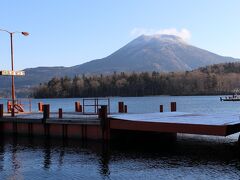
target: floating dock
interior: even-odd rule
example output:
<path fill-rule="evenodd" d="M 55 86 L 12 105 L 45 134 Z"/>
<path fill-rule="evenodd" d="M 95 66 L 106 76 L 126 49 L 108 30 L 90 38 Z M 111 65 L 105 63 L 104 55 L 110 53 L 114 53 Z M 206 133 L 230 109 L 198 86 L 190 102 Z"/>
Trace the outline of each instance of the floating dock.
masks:
<path fill-rule="evenodd" d="M 134 114 L 126 114 L 114 115 L 110 116 L 110 129 L 136 131 L 153 132 L 177 133 L 181 133 L 207 135 L 225 136 L 230 135 L 236 133 L 240 131 L 240 114 L 199 114 L 179 112 L 165 112 L 161 113 L 156 113 Z"/>

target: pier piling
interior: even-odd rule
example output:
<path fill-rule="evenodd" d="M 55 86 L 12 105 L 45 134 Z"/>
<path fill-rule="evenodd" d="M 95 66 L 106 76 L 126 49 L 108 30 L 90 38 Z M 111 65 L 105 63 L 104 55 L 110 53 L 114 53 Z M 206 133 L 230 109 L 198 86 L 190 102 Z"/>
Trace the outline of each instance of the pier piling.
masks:
<path fill-rule="evenodd" d="M 49 118 L 50 116 L 50 105 L 48 104 L 44 104 L 43 107 L 43 119 L 45 120 Z"/>
<path fill-rule="evenodd" d="M 106 119 L 107 119 L 107 106 L 106 105 L 102 105 L 100 109 L 98 111 L 98 116 L 101 120 L 102 121 Z M 102 126 L 104 123 L 105 122 L 101 122 Z"/>
<path fill-rule="evenodd" d="M 108 106 L 105 105 L 101 106 L 101 107 L 98 112 L 99 112 L 99 117 L 101 122 L 102 132 L 102 139 L 105 140 L 109 140 L 110 138 L 110 126 L 108 117 L 107 112 L 107 107 Z"/>

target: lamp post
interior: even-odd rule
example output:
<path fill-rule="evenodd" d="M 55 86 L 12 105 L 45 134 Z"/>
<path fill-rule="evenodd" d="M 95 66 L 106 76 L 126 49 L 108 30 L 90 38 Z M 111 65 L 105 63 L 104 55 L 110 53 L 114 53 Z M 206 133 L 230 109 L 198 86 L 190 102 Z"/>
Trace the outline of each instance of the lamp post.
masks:
<path fill-rule="evenodd" d="M 27 32 L 20 32 L 18 31 L 12 32 L 2 29 L 0 29 L 0 31 L 6 32 L 10 35 L 10 39 L 11 53 L 11 64 L 12 76 L 11 74 L 12 80 L 12 90 L 11 88 L 12 96 L 12 103 L 11 116 L 14 117 L 15 115 L 14 107 L 15 105 L 15 91 L 14 76 L 14 59 L 13 44 L 13 35 L 17 33 L 19 33 L 25 36 L 27 36 L 30 34 Z"/>

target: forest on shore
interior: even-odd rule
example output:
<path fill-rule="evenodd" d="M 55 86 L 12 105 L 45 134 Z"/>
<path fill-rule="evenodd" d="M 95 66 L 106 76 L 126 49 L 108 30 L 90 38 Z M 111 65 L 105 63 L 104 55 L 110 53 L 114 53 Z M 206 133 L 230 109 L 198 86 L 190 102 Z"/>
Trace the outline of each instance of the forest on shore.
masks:
<path fill-rule="evenodd" d="M 136 96 L 159 95 L 211 95 L 230 94 L 240 89 L 240 63 L 224 63 L 200 68 L 196 70 L 183 72 L 179 72 L 161 73 L 157 72 L 127 73 L 115 73 L 111 75 L 94 75 L 88 76 L 82 75 L 76 76 L 72 78 L 68 77 L 54 77 L 49 82 L 41 84 L 33 90 L 32 96 L 35 98 L 60 98 L 83 97 L 95 97 L 118 96 Z"/>

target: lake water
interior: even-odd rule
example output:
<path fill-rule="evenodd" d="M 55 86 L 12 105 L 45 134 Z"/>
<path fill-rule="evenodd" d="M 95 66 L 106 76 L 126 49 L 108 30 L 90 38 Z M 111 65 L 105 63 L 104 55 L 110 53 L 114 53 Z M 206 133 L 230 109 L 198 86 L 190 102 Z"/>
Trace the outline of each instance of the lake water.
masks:
<path fill-rule="evenodd" d="M 110 97 L 111 112 L 117 112 L 118 101 L 123 101 L 128 107 L 128 113 L 142 113 L 155 112 L 159 112 L 159 106 L 160 104 L 164 105 L 164 111 L 170 111 L 170 102 L 177 101 L 177 111 L 186 112 L 209 113 L 240 113 L 240 102 L 223 102 L 225 101 L 220 102 L 220 96 L 150 96 L 146 97 Z M 37 111 L 37 103 L 42 102 L 46 104 L 50 104 L 51 108 L 50 107 L 51 111 L 57 111 L 59 107 L 64 109 L 62 110 L 68 112 L 70 111 L 74 111 L 74 102 L 79 101 L 83 102 L 81 98 L 67 98 L 65 99 L 32 99 L 32 107 L 33 111 Z M 1 100 L 0 98 L 0 103 L 6 102 L 6 100 Z M 87 104 L 91 104 L 90 100 Z"/>
<path fill-rule="evenodd" d="M 177 141 L 166 144 L 157 141 L 153 144 L 145 143 L 120 143 L 116 142 L 108 144 L 103 144 L 98 142 L 75 140 L 63 141 L 59 139 L 30 138 L 18 137 L 0 137 L 0 179 L 84 179 L 225 179 L 240 179 L 240 148 L 237 143 L 238 133 L 227 137 L 188 135 L 179 134 Z M 177 111 L 187 112 L 208 113 L 240 113 L 240 102 L 220 102 L 219 96 L 180 96 L 176 97 L 162 96 L 152 96 L 150 97 L 129 97 L 123 98 L 117 97 L 111 98 L 111 112 L 117 112 L 117 101 L 123 101 L 127 105 L 129 113 L 158 112 L 160 103 L 164 105 L 164 111 L 169 111 L 169 105 L 171 101 L 177 101 Z M 62 106 L 64 111 L 74 111 L 74 102 L 80 99 L 47 99 L 33 101 L 33 109 L 37 110 L 37 102 L 42 101 L 42 102 L 51 104 L 51 110 L 55 111 Z"/>

